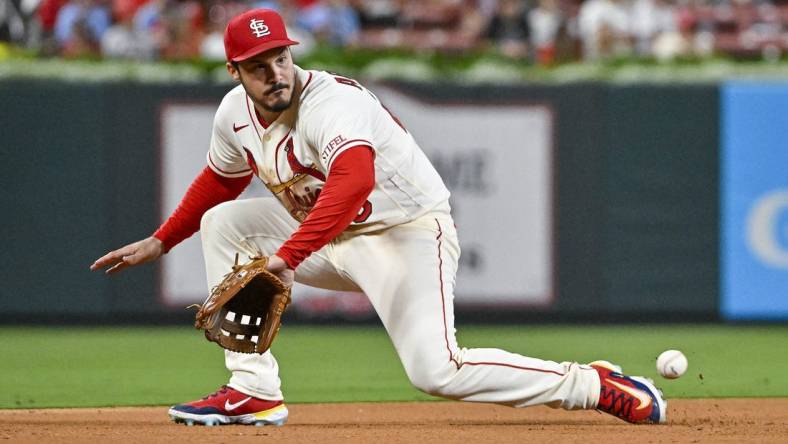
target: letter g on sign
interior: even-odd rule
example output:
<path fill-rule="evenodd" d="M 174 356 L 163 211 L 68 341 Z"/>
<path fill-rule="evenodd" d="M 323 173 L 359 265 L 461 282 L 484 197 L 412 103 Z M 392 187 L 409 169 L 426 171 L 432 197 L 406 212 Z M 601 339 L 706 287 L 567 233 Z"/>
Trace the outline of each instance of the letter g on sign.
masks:
<path fill-rule="evenodd" d="M 788 239 L 788 189 L 777 189 L 766 194 L 755 201 L 748 215 L 746 227 L 747 242 L 749 247 L 757 257 L 766 264 L 777 268 L 788 269 L 788 245 L 781 244 L 780 238 Z M 785 214 L 786 218 L 781 218 L 781 214 Z"/>

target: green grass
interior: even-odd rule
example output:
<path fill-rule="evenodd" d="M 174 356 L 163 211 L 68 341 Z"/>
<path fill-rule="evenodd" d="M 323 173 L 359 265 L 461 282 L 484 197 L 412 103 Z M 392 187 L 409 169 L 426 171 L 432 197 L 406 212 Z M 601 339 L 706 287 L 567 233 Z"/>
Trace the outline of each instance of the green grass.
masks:
<path fill-rule="evenodd" d="M 0 408 L 162 405 L 193 399 L 214 390 L 227 380 L 221 348 L 202 339 L 200 332 L 187 328 L 5 328 L 0 328 Z M 635 327 L 526 326 L 522 327 L 465 327 L 460 329 L 459 339 L 462 346 L 497 347 L 534 357 L 585 362 L 602 358 L 618 363 L 629 373 L 657 378 L 653 362 L 661 350 L 676 348 L 683 350 L 689 358 L 690 368 L 685 377 L 672 381 L 661 380 L 660 385 L 669 398 L 698 397 L 788 396 L 788 326 L 641 326 Z M 410 386 L 389 340 L 382 328 L 372 327 L 341 328 L 313 328 L 285 326 L 274 347 L 281 370 L 287 402 L 418 400 L 434 399 L 417 391 Z"/>

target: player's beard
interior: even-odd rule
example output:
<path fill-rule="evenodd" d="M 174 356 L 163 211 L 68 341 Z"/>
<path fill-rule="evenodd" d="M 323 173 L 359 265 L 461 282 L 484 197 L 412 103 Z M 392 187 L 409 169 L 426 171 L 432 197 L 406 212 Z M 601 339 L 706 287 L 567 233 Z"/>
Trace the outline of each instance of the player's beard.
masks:
<path fill-rule="evenodd" d="M 290 97 L 286 100 L 279 100 L 270 106 L 260 102 L 260 106 L 267 111 L 272 112 L 280 112 L 285 110 L 289 108 L 292 102 L 293 94 L 292 90 L 290 90 Z M 271 94 L 277 91 L 290 88 L 286 83 L 280 82 L 271 87 L 266 94 Z"/>
<path fill-rule="evenodd" d="M 241 75 L 240 80 L 246 91 L 248 97 L 250 97 L 253 102 L 268 112 L 272 112 L 276 113 L 281 112 L 289 108 L 292 102 L 293 96 L 293 92 L 291 88 L 290 92 L 290 97 L 285 100 L 281 99 L 271 104 L 266 104 L 263 99 L 264 96 L 275 92 L 279 90 L 290 88 L 292 87 L 285 82 L 280 82 L 272 86 L 262 94 L 263 97 L 256 97 L 248 86 Z"/>

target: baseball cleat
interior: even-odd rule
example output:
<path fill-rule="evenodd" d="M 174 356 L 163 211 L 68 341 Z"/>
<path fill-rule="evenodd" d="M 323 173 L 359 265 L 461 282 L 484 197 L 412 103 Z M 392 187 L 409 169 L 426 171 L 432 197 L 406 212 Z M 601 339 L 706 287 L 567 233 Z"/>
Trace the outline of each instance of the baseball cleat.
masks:
<path fill-rule="evenodd" d="M 662 392 L 654 385 L 652 380 L 642 377 L 625 376 L 621 368 L 606 361 L 596 361 L 588 364 L 598 372 L 600 379 L 600 394 L 597 409 L 613 415 L 630 423 L 665 423 L 667 402 L 663 397 Z"/>
<path fill-rule="evenodd" d="M 288 410 L 282 401 L 270 401 L 253 397 L 226 386 L 222 386 L 219 390 L 199 400 L 174 406 L 169 409 L 168 414 L 175 423 L 183 423 L 189 426 L 197 424 L 209 426 L 232 424 L 244 424 L 260 426 L 265 425 L 273 425 L 280 426 L 286 423 L 288 416 Z"/>

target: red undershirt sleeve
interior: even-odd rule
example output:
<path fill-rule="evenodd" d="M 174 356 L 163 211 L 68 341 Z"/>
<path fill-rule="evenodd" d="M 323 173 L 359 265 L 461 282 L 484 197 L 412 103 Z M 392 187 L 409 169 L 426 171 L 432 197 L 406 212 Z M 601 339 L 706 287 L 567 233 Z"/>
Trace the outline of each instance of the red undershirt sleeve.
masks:
<path fill-rule="evenodd" d="M 199 230 L 202 216 L 211 208 L 223 202 L 237 198 L 249 184 L 252 178 L 252 174 L 238 178 L 230 178 L 219 175 L 208 167 L 205 167 L 192 183 L 177 208 L 167 220 L 153 235 L 164 244 L 165 251 L 167 251 Z"/>
<path fill-rule="evenodd" d="M 323 188 L 314 206 L 302 224 L 280 248 L 276 255 L 282 258 L 290 268 L 294 269 L 310 255 L 321 248 L 345 230 L 357 216 L 375 185 L 374 152 L 369 146 L 359 145 L 343 152 L 334 160 Z"/>

